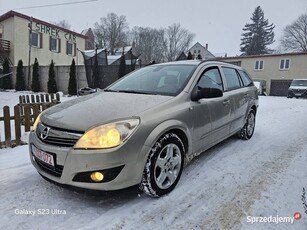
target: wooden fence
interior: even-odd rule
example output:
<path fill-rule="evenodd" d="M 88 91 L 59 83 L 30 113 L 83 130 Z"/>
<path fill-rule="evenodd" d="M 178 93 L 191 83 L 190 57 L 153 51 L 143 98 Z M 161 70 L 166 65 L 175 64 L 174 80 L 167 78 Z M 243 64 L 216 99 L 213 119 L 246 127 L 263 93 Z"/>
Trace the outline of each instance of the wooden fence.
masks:
<path fill-rule="evenodd" d="M 3 106 L 3 117 L 0 117 L 0 122 L 3 121 L 4 123 L 4 140 L 2 140 L 3 136 L 1 134 L 1 129 L 0 132 L 0 149 L 3 147 L 13 147 L 18 145 L 27 144 L 21 141 L 22 131 L 22 126 L 24 126 L 24 132 L 30 131 L 32 125 L 39 114 L 46 109 L 56 104 L 60 103 L 60 95 L 58 94 L 53 95 L 45 94 L 39 95 L 27 95 L 19 97 L 19 103 L 14 107 L 14 111 L 12 115 L 11 115 L 9 106 Z M 14 121 L 14 129 L 11 129 L 11 121 Z M 15 134 L 15 139 L 12 139 L 12 130 Z"/>

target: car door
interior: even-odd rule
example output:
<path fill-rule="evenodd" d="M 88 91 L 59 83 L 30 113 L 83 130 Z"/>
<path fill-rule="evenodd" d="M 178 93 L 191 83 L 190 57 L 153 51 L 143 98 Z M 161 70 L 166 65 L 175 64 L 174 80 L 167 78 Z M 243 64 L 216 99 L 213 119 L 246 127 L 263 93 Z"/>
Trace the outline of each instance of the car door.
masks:
<path fill-rule="evenodd" d="M 231 120 L 230 133 L 232 134 L 236 132 L 241 129 L 244 123 L 244 119 L 247 112 L 248 102 L 248 88 L 244 86 L 243 82 L 238 72 L 235 68 L 227 67 L 222 67 L 222 69 L 224 76 L 226 84 L 226 91 L 229 96 L 230 100 L 231 108 L 232 112 L 231 113 Z"/>
<path fill-rule="evenodd" d="M 230 127 L 230 100 L 228 96 L 221 97 L 213 98 L 208 99 L 208 98 L 201 99 L 197 102 L 193 102 L 194 116 L 194 138 L 196 141 L 198 149 L 204 148 L 218 142 L 224 138 L 229 135 Z M 196 84 L 196 87 L 207 88 L 217 88 L 223 91 L 223 85 L 221 76 L 218 66 L 213 66 L 215 67 L 210 67 L 204 70 L 201 75 Z"/>

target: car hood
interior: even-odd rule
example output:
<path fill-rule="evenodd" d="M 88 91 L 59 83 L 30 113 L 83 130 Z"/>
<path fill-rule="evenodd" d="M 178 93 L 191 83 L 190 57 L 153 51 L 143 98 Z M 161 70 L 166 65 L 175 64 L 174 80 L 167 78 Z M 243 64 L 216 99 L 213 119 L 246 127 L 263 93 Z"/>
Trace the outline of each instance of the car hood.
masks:
<path fill-rule="evenodd" d="M 123 118 L 128 118 L 139 115 L 141 113 L 173 98 L 172 96 L 151 95 L 109 92 L 102 92 L 100 93 L 96 93 L 88 96 L 84 96 L 77 99 L 66 101 L 45 111 L 41 117 L 41 121 L 46 124 L 53 127 L 76 131 L 85 131 L 91 127 L 96 125 Z"/>
<path fill-rule="evenodd" d="M 307 86 L 290 86 L 289 89 L 307 89 Z"/>

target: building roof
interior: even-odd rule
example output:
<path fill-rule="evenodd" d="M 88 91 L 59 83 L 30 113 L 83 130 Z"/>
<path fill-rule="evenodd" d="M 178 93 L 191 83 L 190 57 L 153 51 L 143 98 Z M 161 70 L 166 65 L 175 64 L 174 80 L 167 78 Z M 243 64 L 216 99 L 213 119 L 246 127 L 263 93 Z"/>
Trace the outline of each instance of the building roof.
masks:
<path fill-rule="evenodd" d="M 37 22 L 43 25 L 50 26 L 48 27 L 53 27 L 63 31 L 77 36 L 85 39 L 88 37 L 84 35 L 67 29 L 47 22 L 43 21 L 42 20 L 28 16 L 15 11 L 8 11 L 8 12 L 0 16 L 0 22 L 1 22 L 8 19 L 8 18 L 15 17 L 19 17 L 27 20 L 30 21 L 31 19 L 32 18 L 32 21 Z"/>
<path fill-rule="evenodd" d="M 188 50 L 191 50 L 194 46 L 198 45 L 202 47 L 204 49 L 206 49 L 206 47 L 205 47 L 198 42 L 197 42 Z"/>
<path fill-rule="evenodd" d="M 198 45 L 210 55 L 213 57 L 215 56 L 206 48 L 207 46 L 206 44 L 206 47 L 205 47 L 198 42 L 196 42 L 191 48 L 190 47 L 188 51 L 191 51 L 194 47 Z"/>
<path fill-rule="evenodd" d="M 271 54 L 254 55 L 245 55 L 229 57 L 222 57 L 220 58 L 224 60 L 227 59 L 239 59 L 256 58 L 270 57 L 287 56 L 292 56 L 303 55 L 307 55 L 307 52 L 293 52 L 289 53 L 285 53 Z"/>
<path fill-rule="evenodd" d="M 124 55 L 125 54 L 131 50 L 132 50 L 132 46 L 124 46 L 126 47 L 119 48 L 115 48 L 114 51 L 115 55 L 121 55 L 124 51 Z"/>
<path fill-rule="evenodd" d="M 90 58 L 94 57 L 96 53 L 96 50 L 94 49 L 92 50 L 86 50 L 85 49 L 84 54 Z M 97 54 L 100 54 L 102 52 L 106 52 L 106 49 L 102 48 L 104 49 L 97 49 Z"/>

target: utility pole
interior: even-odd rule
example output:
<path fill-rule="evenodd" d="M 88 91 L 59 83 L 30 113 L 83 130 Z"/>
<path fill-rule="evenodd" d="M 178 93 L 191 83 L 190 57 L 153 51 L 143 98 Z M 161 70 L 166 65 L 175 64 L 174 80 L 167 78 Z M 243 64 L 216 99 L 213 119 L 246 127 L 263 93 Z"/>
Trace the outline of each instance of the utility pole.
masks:
<path fill-rule="evenodd" d="M 76 79 L 77 83 L 76 81 L 77 85 L 76 83 L 77 87 L 77 97 L 79 97 L 79 82 L 78 67 L 78 53 L 79 55 L 78 51 L 82 52 L 77 48 L 79 47 L 76 47 L 76 53 L 77 51 L 76 56 Z"/>
<path fill-rule="evenodd" d="M 30 82 L 31 66 L 31 55 L 32 39 L 32 15 L 30 18 L 30 21 L 28 25 L 29 29 L 29 50 L 28 65 L 28 90 L 30 90 Z"/>

